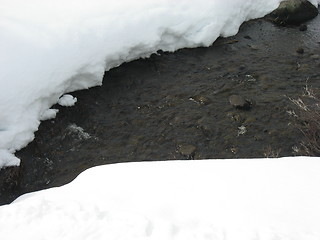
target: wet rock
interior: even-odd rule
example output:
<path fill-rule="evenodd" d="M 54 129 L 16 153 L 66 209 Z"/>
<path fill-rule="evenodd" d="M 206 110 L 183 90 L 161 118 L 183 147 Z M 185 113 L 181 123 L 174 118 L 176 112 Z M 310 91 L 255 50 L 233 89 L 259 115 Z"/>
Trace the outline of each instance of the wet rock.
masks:
<path fill-rule="evenodd" d="M 302 48 L 298 48 L 296 51 L 297 53 L 302 54 L 304 53 L 304 49 Z"/>
<path fill-rule="evenodd" d="M 228 111 L 227 116 L 233 120 L 233 121 L 237 122 L 241 122 L 243 121 L 243 117 L 239 114 L 236 112 L 229 112 Z"/>
<path fill-rule="evenodd" d="M 188 99 L 202 105 L 207 105 L 211 103 L 211 100 L 208 98 L 204 96 L 198 95 L 196 96 L 191 97 Z"/>
<path fill-rule="evenodd" d="M 302 24 L 299 26 L 299 30 L 302 31 L 306 31 L 307 29 L 307 25 L 303 24 Z"/>
<path fill-rule="evenodd" d="M 249 110 L 252 106 L 251 102 L 243 97 L 239 95 L 232 95 L 229 97 L 229 101 L 231 105 L 239 109 L 245 110 Z"/>
<path fill-rule="evenodd" d="M 318 15 L 318 9 L 312 4 L 307 0 L 287 0 L 282 2 L 281 2 L 278 8 L 271 13 L 266 16 L 266 18 L 270 20 L 276 24 L 284 26 L 289 24 L 298 25 L 308 20 L 312 19 Z"/>
<path fill-rule="evenodd" d="M 255 76 L 253 76 L 249 74 L 248 74 L 246 75 L 245 76 L 245 80 L 243 81 L 248 82 L 256 82 L 256 79 L 257 75 Z"/>
<path fill-rule="evenodd" d="M 180 144 L 179 143 L 178 148 L 179 153 L 183 155 L 188 157 L 188 159 L 193 159 L 195 151 L 196 151 L 196 147 L 190 144 Z"/>

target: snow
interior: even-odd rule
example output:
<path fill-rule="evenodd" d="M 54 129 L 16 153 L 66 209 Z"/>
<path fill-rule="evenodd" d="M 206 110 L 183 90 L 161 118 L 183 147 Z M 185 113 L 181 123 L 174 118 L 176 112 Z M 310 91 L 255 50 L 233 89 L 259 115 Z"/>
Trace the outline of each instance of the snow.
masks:
<path fill-rule="evenodd" d="M 320 5 L 320 0 L 309 0 L 309 2 L 311 2 L 314 6 L 318 7 L 319 3 Z"/>
<path fill-rule="evenodd" d="M 0 9 L 0 84 L 1 88 L 0 95 L 0 167 L 20 164 L 19 160 L 13 155 L 16 151 L 24 147 L 34 139 L 34 132 L 37 131 L 41 120 L 46 120 L 58 113 L 54 110 L 49 110 L 51 106 L 65 98 L 59 98 L 66 93 L 95 86 L 101 85 L 104 72 L 125 62 L 142 57 L 146 57 L 160 49 L 167 51 L 173 51 L 186 47 L 209 46 L 220 36 L 228 36 L 236 34 L 240 26 L 244 21 L 254 18 L 261 17 L 275 9 L 279 4 L 281 0 L 183 0 L 176 1 L 162 0 L 142 0 L 138 1 L 128 0 L 84 0 L 80 2 L 75 0 L 1 0 Z M 71 105 L 72 101 L 65 104 Z"/>
<path fill-rule="evenodd" d="M 165 239 L 260 240 L 320 240 L 320 158 L 297 157 L 278 159 L 250 159 L 130 163 L 101 166 L 87 170 L 71 183 L 62 187 L 45 190 L 24 195 L 11 204 L 0 207 L 0 239 L 121 239 L 140 240 L 144 239 L 161 240 Z M 241 23 L 247 20 L 263 16 L 276 8 L 282 0 L 182 0 L 178 1 L 160 0 L 107 0 L 28 0 L 1 0 L 0 9 L 0 103 L 0 168 L 19 165 L 20 160 L 13 154 L 32 141 L 41 121 L 54 118 L 59 111 L 50 107 L 56 103 L 65 106 L 73 106 L 78 99 L 66 93 L 102 84 L 103 71 L 140 57 L 147 57 L 158 50 L 171 51 L 186 47 L 209 46 L 219 36 L 228 36 L 236 34 Z M 92 137 L 81 126 L 71 125 L 67 128 L 71 134 L 76 134 L 80 139 Z M 316 5 L 320 0 L 309 0 Z"/>
<path fill-rule="evenodd" d="M 56 117 L 56 114 L 60 111 L 57 109 L 49 109 L 47 110 L 41 115 L 40 120 L 43 121 L 52 119 Z"/>
<path fill-rule="evenodd" d="M 58 101 L 58 104 L 62 106 L 68 106 L 66 107 L 75 106 L 73 105 L 77 102 L 77 98 L 72 96 L 73 95 L 67 94 L 63 95 Z"/>
<path fill-rule="evenodd" d="M 20 164 L 20 160 L 12 154 L 11 155 L 8 151 L 1 149 L 0 150 L 0 156 L 1 166 L 4 167 L 15 166 L 19 166 Z"/>
<path fill-rule="evenodd" d="M 11 204 L 0 207 L 0 239 L 69 239 L 128 239 L 132 240 L 153 239 L 175 239 L 250 240 L 296 240 L 301 239 L 320 240 L 320 158 L 297 157 L 296 158 L 270 159 L 251 159 L 149 162 L 139 163 L 127 163 L 108 165 L 92 168 L 82 173 L 71 183 L 62 187 L 45 190 L 24 195 Z"/>

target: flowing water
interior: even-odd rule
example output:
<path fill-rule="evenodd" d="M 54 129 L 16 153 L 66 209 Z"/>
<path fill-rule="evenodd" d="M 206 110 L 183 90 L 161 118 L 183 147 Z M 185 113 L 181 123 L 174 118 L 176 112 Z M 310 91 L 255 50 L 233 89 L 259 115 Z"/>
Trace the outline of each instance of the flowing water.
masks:
<path fill-rule="evenodd" d="M 77 105 L 69 108 L 59 107 L 60 111 L 56 119 L 42 123 L 34 141 L 30 145 L 16 154 L 22 159 L 21 167 L 9 173 L 1 171 L 7 185 L 3 184 L 0 200 L 5 203 L 26 192 L 65 184 L 73 179 L 82 171 L 92 166 L 120 162 L 178 159 L 239 158 L 268 157 L 302 155 L 300 144 L 304 137 L 296 126 L 294 117 L 288 114 L 298 110 L 289 98 L 296 99 L 303 93 L 306 84 L 316 89 L 320 87 L 320 21 L 319 17 L 307 24 L 309 29 L 302 33 L 298 27 L 285 28 L 276 26 L 261 19 L 245 23 L 235 37 L 219 39 L 210 48 L 183 49 L 174 53 L 160 52 L 147 59 L 141 59 L 122 65 L 107 72 L 104 77 L 103 86 L 73 93 L 78 99 Z M 248 100 L 252 107 L 248 110 L 237 109 L 229 103 L 229 97 L 234 94 L 239 95 Z M 303 48 L 304 53 L 297 53 L 298 48 Z"/>

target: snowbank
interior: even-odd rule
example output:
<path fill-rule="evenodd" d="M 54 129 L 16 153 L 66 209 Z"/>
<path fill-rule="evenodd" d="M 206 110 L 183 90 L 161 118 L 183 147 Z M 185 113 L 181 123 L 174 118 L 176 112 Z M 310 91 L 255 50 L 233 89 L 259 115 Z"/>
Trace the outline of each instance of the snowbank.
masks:
<path fill-rule="evenodd" d="M 115 164 L 92 168 L 84 172 L 70 184 L 60 187 L 24 195 L 11 204 L 0 207 L 0 239 L 12 240 L 21 239 L 64 239 L 68 240 L 89 239 L 115 239 L 186 240 L 190 239 L 239 240 L 320 240 L 320 158 L 300 158 L 236 160 L 217 160 L 134 163 Z"/>

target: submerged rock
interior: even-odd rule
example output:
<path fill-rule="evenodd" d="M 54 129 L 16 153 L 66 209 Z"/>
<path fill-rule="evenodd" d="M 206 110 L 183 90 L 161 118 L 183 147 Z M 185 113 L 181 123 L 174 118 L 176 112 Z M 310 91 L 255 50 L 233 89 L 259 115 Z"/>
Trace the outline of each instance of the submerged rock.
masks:
<path fill-rule="evenodd" d="M 189 100 L 193 101 L 201 105 L 207 105 L 211 103 L 211 100 L 207 97 L 199 95 L 191 97 L 190 96 Z"/>
<path fill-rule="evenodd" d="M 287 25 L 289 24 L 298 25 L 308 20 L 312 19 L 318 15 L 318 9 L 312 4 L 309 1 L 305 0 L 287 0 L 282 2 L 281 2 L 278 8 L 271 13 L 266 16 L 266 18 L 279 25 Z"/>
<path fill-rule="evenodd" d="M 239 109 L 245 110 L 249 110 L 251 108 L 252 104 L 250 101 L 239 95 L 232 95 L 229 97 L 229 101 L 231 105 Z"/>
<path fill-rule="evenodd" d="M 180 153 L 181 154 L 188 157 L 188 159 L 193 159 L 194 154 L 196 150 L 196 147 L 190 144 L 179 144 L 178 146 L 178 150 Z"/>

